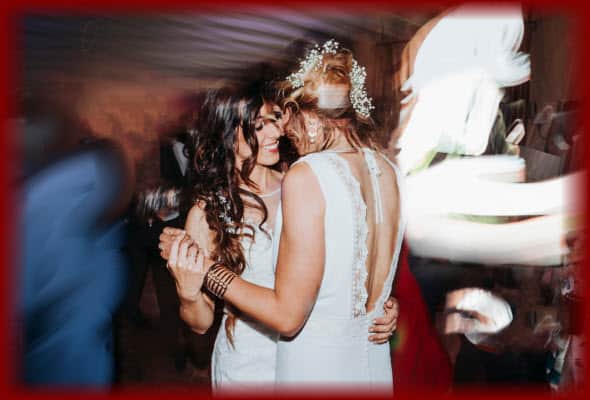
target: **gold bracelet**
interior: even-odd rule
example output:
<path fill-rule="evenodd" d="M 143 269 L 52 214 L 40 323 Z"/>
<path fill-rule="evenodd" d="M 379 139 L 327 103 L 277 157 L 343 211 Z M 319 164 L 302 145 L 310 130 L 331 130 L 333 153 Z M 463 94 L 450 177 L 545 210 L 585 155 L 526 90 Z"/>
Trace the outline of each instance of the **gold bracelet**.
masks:
<path fill-rule="evenodd" d="M 204 285 L 208 291 L 220 299 L 223 299 L 225 293 L 229 285 L 237 275 L 233 271 L 219 263 L 215 263 L 209 270 L 205 276 Z"/>

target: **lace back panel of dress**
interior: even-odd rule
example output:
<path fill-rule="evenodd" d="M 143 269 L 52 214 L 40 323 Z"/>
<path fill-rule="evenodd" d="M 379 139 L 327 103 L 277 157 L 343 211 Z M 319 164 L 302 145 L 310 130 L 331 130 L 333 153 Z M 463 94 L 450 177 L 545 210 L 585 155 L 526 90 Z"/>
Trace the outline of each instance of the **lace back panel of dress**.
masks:
<path fill-rule="evenodd" d="M 366 221 L 367 209 L 366 205 L 362 197 L 360 187 L 358 182 L 353 175 L 346 160 L 336 155 L 332 155 L 329 160 L 333 165 L 337 173 L 342 179 L 345 184 L 350 196 L 353 206 L 353 244 L 352 285 L 352 308 L 351 312 L 353 319 L 365 315 L 366 315 L 366 303 L 368 296 L 365 284 L 368 276 L 366 268 L 366 263 L 368 252 L 366 243 L 368 234 L 368 230 Z"/>

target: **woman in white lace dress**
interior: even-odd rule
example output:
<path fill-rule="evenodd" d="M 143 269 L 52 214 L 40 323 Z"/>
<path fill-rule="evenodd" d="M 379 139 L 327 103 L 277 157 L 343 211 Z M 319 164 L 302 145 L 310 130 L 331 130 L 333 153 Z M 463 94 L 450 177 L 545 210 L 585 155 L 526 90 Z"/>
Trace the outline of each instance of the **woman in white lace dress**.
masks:
<path fill-rule="evenodd" d="M 274 235 L 280 234 L 274 288 L 265 288 L 242 279 L 222 262 L 215 261 L 193 246 L 190 254 L 176 239 L 171 247 L 169 264 L 174 267 L 180 260 L 202 276 L 206 289 L 290 340 L 280 340 L 277 351 L 277 382 L 282 385 L 297 384 L 298 389 L 322 387 L 342 389 L 347 385 L 390 392 L 392 388 L 391 362 L 388 344 L 374 344 L 368 340 L 370 323 L 381 308 L 391 288 L 403 233 L 401 204 L 400 174 L 396 167 L 377 151 L 370 116 L 372 106 L 364 91 L 364 73 L 348 51 L 339 49 L 337 43 L 329 41 L 308 56 L 300 71 L 290 77 L 287 87 L 292 113 L 285 130 L 303 156 L 286 174 L 282 184 L 282 202 Z"/>
<path fill-rule="evenodd" d="M 282 133 L 281 111 L 267 95 L 263 96 L 261 85 L 254 84 L 241 90 L 223 89 L 209 92 L 205 103 L 199 114 L 199 125 L 192 135 L 191 158 L 193 162 L 193 191 L 191 200 L 195 203 L 187 216 L 186 231 L 189 236 L 180 245 L 187 255 L 194 254 L 196 248 L 188 246 L 193 239 L 210 256 L 231 267 L 245 281 L 268 288 L 274 287 L 273 249 L 274 223 L 279 207 L 282 173 L 270 168 L 279 161 L 278 141 Z M 277 332 L 226 306 L 221 326 L 216 339 L 212 356 L 212 384 L 214 391 L 229 389 L 264 388 L 275 383 Z M 214 300 L 201 290 L 201 282 L 190 268 L 191 264 L 185 260 L 178 260 L 168 265 L 176 281 L 181 304 L 181 316 L 196 333 L 204 333 L 212 326 L 214 314 Z M 378 319 L 372 339 L 378 343 L 385 343 L 394 328 L 397 312 L 390 304 L 389 313 Z M 167 227 L 168 237 L 184 233 Z M 170 240 L 164 240 L 162 248 L 166 247 Z M 167 259 L 167 249 L 161 254 Z"/>

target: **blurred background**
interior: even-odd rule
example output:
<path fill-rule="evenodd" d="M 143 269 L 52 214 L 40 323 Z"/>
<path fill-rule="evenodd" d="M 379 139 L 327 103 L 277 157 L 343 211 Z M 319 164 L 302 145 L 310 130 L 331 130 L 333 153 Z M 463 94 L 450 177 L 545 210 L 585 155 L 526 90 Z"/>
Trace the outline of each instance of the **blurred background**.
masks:
<path fill-rule="evenodd" d="M 264 61 L 271 71 L 286 71 L 301 54 L 301 43 L 308 40 L 322 42 L 332 37 L 353 50 L 356 60 L 367 69 L 367 90 L 376 105 L 375 118 L 391 132 L 398 124 L 400 95 L 397 74 L 403 48 L 420 27 L 444 9 L 440 8 L 374 12 L 349 11 L 332 8 L 309 10 L 281 7 L 263 8 L 244 7 L 230 11 L 150 15 L 25 15 L 22 20 L 22 84 L 15 95 L 22 107 L 14 122 L 27 124 L 33 116 L 43 115 L 68 131 L 68 144 L 108 139 L 121 151 L 127 176 L 122 192 L 130 192 L 124 221 L 131 227 L 126 249 L 130 259 L 124 304 L 115 318 L 115 380 L 119 385 L 209 384 L 209 357 L 216 331 L 201 336 L 190 333 L 164 310 L 177 311 L 175 294 L 157 250 L 158 231 L 172 218 L 153 216 L 135 221 L 138 194 L 152 187 L 175 183 L 179 173 L 172 171 L 166 145 L 182 131 L 203 90 L 243 79 L 245 70 Z M 555 357 L 554 327 L 571 332 L 571 307 L 560 294 L 567 276 L 565 264 L 557 268 L 459 265 L 413 257 L 410 266 L 421 287 L 433 322 L 455 367 L 455 384 L 531 384 L 549 390 L 552 380 L 547 367 Z M 532 75 L 530 82 L 507 90 L 501 105 L 506 128 L 521 120 L 527 132 L 519 143 L 520 153 L 527 161 L 527 182 L 555 177 L 582 168 L 581 125 L 576 116 L 580 98 L 576 91 L 577 45 L 572 16 L 525 9 L 525 35 L 521 50 L 531 56 Z M 439 321 L 447 291 L 468 286 L 492 288 L 505 297 L 516 312 L 508 337 L 486 349 L 476 348 L 459 335 L 445 335 Z M 20 181 L 39 169 L 40 161 L 50 150 L 51 136 L 15 128 L 24 158 Z M 549 317 L 553 325 L 543 331 L 538 324 Z M 390 140 L 387 135 L 381 139 L 385 145 Z"/>
<path fill-rule="evenodd" d="M 175 101 L 184 93 L 193 93 L 242 78 L 241 72 L 260 61 L 279 67 L 298 56 L 295 40 L 306 39 L 321 42 L 333 36 L 350 47 L 361 64 L 366 67 L 368 92 L 375 101 L 377 120 L 396 127 L 400 97 L 396 75 L 403 47 L 422 25 L 440 12 L 443 8 L 411 13 L 407 11 L 362 13 L 358 11 L 318 10 L 306 12 L 298 9 L 278 8 L 246 8 L 238 12 L 185 14 L 181 15 L 59 16 L 28 15 L 22 20 L 24 69 L 23 86 L 19 98 L 43 95 L 77 115 L 92 132 L 118 140 L 136 163 L 149 159 L 137 172 L 143 176 L 158 175 L 158 157 L 145 157 L 155 150 L 158 130 L 164 123 L 175 120 L 179 109 Z M 552 105 L 556 111 L 573 106 L 575 100 L 575 60 L 576 42 L 572 30 L 574 26 L 567 15 L 544 15 L 528 9 L 525 13 L 525 35 L 521 51 L 531 54 L 532 78 L 530 82 L 509 90 L 503 102 L 506 106 L 521 99 L 521 104 L 514 104 L 505 122 L 508 127 L 514 118 L 523 117 L 528 124 L 546 105 Z"/>

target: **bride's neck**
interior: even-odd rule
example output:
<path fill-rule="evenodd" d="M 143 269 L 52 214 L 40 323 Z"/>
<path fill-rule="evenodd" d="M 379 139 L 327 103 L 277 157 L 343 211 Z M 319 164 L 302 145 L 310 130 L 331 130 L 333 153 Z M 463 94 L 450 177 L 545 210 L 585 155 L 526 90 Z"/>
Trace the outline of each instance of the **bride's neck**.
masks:
<path fill-rule="evenodd" d="M 343 130 L 337 127 L 334 132 L 331 142 L 329 146 L 324 149 L 329 150 L 339 150 L 337 151 L 346 150 L 354 150 L 357 148 L 351 144 Z"/>
<path fill-rule="evenodd" d="M 274 176 L 273 172 L 270 168 L 263 166 L 255 165 L 251 173 L 250 174 L 249 179 L 257 186 L 252 187 L 244 182 L 243 181 L 241 185 L 245 187 L 250 191 L 252 191 L 258 194 L 262 194 L 275 189 L 273 186 L 274 180 Z"/>

